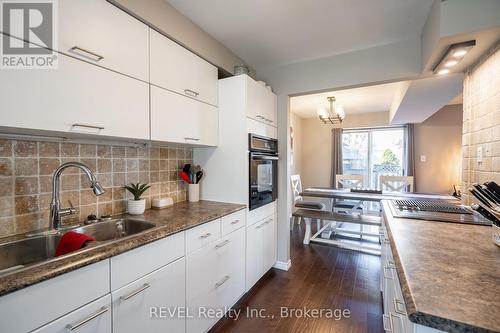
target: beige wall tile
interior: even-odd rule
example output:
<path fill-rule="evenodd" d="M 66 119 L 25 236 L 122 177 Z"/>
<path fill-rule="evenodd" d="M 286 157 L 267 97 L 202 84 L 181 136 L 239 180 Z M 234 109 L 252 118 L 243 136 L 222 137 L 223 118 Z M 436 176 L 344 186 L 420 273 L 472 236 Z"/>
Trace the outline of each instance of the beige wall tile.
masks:
<path fill-rule="evenodd" d="M 38 146 L 37 142 L 29 141 L 15 141 L 14 144 L 14 156 L 17 157 L 32 157 L 37 156 L 38 152 Z"/>

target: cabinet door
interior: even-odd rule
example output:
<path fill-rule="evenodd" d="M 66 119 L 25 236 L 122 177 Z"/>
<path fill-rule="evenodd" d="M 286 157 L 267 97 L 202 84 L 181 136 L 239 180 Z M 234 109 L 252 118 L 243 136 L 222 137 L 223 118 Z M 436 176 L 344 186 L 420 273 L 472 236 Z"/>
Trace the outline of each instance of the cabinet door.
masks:
<path fill-rule="evenodd" d="M 218 75 L 217 68 L 188 50 L 173 41 L 151 29 L 150 36 L 150 77 L 151 83 L 215 106 L 217 105 L 217 97 Z"/>
<path fill-rule="evenodd" d="M 197 101 L 158 87 L 151 86 L 151 139 L 155 141 L 162 141 L 193 144 L 194 145 L 216 146 L 218 138 L 218 111 L 216 107 L 203 103 Z"/>
<path fill-rule="evenodd" d="M 52 47 L 56 51 L 71 55 L 85 61 L 101 66 L 147 81 L 149 77 L 149 70 L 148 66 L 149 60 L 149 28 L 141 22 L 118 8 L 103 0 L 71 0 L 71 1 L 57 1 L 58 43 Z M 41 45 L 36 35 L 30 34 L 27 40 L 35 44 Z M 24 39 L 23 32 L 11 31 L 11 35 Z"/>
<path fill-rule="evenodd" d="M 138 139 L 149 139 L 149 112 L 148 108 L 149 90 L 148 84 L 131 78 L 60 54 L 58 69 L 36 70 L 4 70 L 0 76 L 0 102 L 2 113 L 2 120 L 0 126 L 28 129 L 88 134 Z"/>
<path fill-rule="evenodd" d="M 263 271 L 265 272 L 274 266 L 276 262 L 277 254 L 277 231 L 276 216 L 274 215 L 266 220 L 265 221 L 262 229 L 263 235 Z"/>
<path fill-rule="evenodd" d="M 265 117 L 263 113 L 262 87 L 261 85 L 251 78 L 247 76 L 246 81 L 246 98 L 247 116 L 258 121 L 264 122 Z"/>
<path fill-rule="evenodd" d="M 113 331 L 116 333 L 131 333 L 144 332 L 153 333 L 176 332 L 181 333 L 185 331 L 185 320 L 183 310 L 185 306 L 185 260 L 182 258 L 159 269 L 112 293 L 113 311 Z"/>
<path fill-rule="evenodd" d="M 247 285 L 246 290 L 248 291 L 260 278 L 264 274 L 263 267 L 263 235 L 262 231 L 263 225 L 259 222 L 247 228 L 246 239 L 247 239 L 246 244 L 246 283 Z"/>
<path fill-rule="evenodd" d="M 54 321 L 35 330 L 31 333 L 65 333 L 74 331 L 80 333 L 111 333 L 111 296 L 107 295 L 80 308 Z"/>
<path fill-rule="evenodd" d="M 266 87 L 263 91 L 263 101 L 264 107 L 263 105 L 266 121 L 267 123 L 272 126 L 277 127 L 277 96 L 271 91 L 269 91 Z"/>

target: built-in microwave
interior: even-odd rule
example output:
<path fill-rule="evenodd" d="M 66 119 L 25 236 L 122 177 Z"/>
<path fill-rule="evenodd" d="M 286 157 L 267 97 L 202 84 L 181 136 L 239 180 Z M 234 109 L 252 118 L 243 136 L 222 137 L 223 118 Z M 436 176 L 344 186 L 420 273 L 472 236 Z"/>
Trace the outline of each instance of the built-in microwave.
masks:
<path fill-rule="evenodd" d="M 278 147 L 278 141 L 275 139 L 249 133 L 249 209 L 251 210 L 263 206 L 276 200 L 277 198 Z"/>

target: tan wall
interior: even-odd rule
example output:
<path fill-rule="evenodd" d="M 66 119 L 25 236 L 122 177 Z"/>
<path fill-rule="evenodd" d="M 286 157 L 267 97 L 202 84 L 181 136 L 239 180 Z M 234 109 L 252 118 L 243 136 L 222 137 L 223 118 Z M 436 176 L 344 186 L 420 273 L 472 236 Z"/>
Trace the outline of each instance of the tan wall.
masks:
<path fill-rule="evenodd" d="M 461 180 L 461 156 L 462 134 L 462 118 L 463 116 L 462 105 L 456 105 L 446 106 L 422 123 L 415 125 L 415 160 L 416 188 L 418 192 L 452 193 L 453 184 L 460 184 Z M 420 162 L 420 155 L 426 155 L 426 162 Z"/>
<path fill-rule="evenodd" d="M 330 186 L 331 158 L 331 143 L 332 139 L 331 130 L 334 126 L 325 125 L 318 118 L 308 118 L 302 120 L 302 153 L 301 174 L 304 187 L 311 186 Z M 349 115 L 348 114 L 340 127 L 345 128 L 370 127 L 385 126 L 389 125 L 389 112 L 378 112 L 374 113 L 369 113 Z"/>
<path fill-rule="evenodd" d="M 213 64 L 224 69 L 232 74 L 234 66 L 244 63 L 240 58 L 178 11 L 164 0 L 108 0 L 108 1 L 133 14 L 137 17 L 147 22 L 171 38 Z M 200 1 L 200 8 L 204 5 Z"/>
<path fill-rule="evenodd" d="M 102 215 L 123 213 L 126 209 L 126 198 L 131 198 L 130 194 L 125 192 L 122 186 L 132 182 L 150 183 L 151 187 L 143 196 L 146 200 L 146 207 L 150 207 L 151 198 L 172 197 L 175 202 L 186 200 L 186 189 L 178 174 L 179 168 L 192 161 L 192 149 L 171 147 L 167 148 L 137 148 L 106 145 L 64 143 L 52 142 L 21 141 L 0 139 L 0 237 L 27 232 L 37 229 L 48 227 L 49 208 L 52 190 L 51 183 L 53 173 L 58 166 L 68 161 L 80 161 L 96 172 L 96 178 L 107 191 L 97 198 L 90 189 L 88 182 L 78 169 L 72 168 L 66 169 L 61 178 L 61 200 L 63 207 L 68 207 L 68 199 L 79 212 L 74 216 L 63 218 L 63 224 L 72 224 L 83 221 L 90 214 Z"/>
<path fill-rule="evenodd" d="M 303 125 L 303 119 L 295 114 L 291 114 L 290 121 L 290 125 L 293 129 L 293 149 L 291 150 L 292 154 L 291 160 L 291 164 L 290 166 L 292 175 L 297 174 L 301 174 L 302 168 L 302 155 L 303 133 L 302 129 Z"/>
<path fill-rule="evenodd" d="M 463 127 L 463 179 L 462 190 L 464 203 L 471 203 L 467 190 L 473 182 L 482 183 L 492 180 L 500 184 L 500 46 L 497 46 L 496 51 L 486 58 L 467 73 L 464 82 L 464 104 Z M 478 162 L 478 148 L 482 149 L 482 162 Z"/>

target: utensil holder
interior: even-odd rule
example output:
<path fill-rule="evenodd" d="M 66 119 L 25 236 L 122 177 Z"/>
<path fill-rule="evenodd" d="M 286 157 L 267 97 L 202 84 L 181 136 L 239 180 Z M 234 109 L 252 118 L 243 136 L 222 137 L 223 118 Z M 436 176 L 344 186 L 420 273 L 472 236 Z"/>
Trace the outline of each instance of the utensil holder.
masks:
<path fill-rule="evenodd" d="M 188 201 L 191 202 L 198 202 L 199 200 L 199 184 L 188 184 Z"/>

